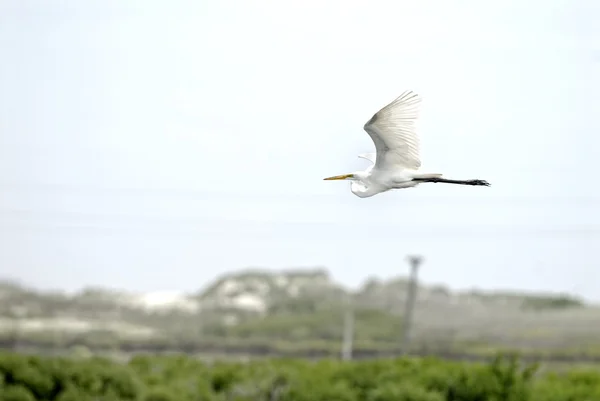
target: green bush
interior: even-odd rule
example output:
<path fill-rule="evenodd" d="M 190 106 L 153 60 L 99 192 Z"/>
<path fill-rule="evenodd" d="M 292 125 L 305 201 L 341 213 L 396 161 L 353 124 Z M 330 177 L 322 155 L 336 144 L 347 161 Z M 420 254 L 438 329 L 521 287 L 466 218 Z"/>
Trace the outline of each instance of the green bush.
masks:
<path fill-rule="evenodd" d="M 165 387 L 160 388 L 154 388 L 149 390 L 143 397 L 143 401 L 178 401 L 181 399 L 174 395 L 172 391 Z"/>
<path fill-rule="evenodd" d="M 444 401 L 445 397 L 441 394 L 437 392 L 429 391 L 420 386 L 409 383 L 394 384 L 390 383 L 386 383 L 380 387 L 375 388 L 370 391 L 366 399 L 369 401 Z"/>
<path fill-rule="evenodd" d="M 9 385 L 3 387 L 0 396 L 0 401 L 36 401 L 35 397 L 30 390 L 28 390 L 25 386 L 19 385 Z"/>
<path fill-rule="evenodd" d="M 5 353 L 0 353 L 0 401 L 200 401 L 487 401 L 600 401 L 600 371 L 591 369 L 575 369 L 562 373 L 537 374 L 537 365 L 523 365 L 516 356 L 500 355 L 489 364 L 451 362 L 430 358 L 412 358 L 343 362 L 331 359 L 314 362 L 304 360 L 282 359 L 260 360 L 247 363 L 232 363 L 220 362 L 208 364 L 186 356 L 136 356 L 127 363 L 119 363 L 99 358 L 54 358 Z"/>
<path fill-rule="evenodd" d="M 93 401 L 95 397 L 89 394 L 84 391 L 74 387 L 69 388 L 64 390 L 59 393 L 55 399 L 55 400 L 60 401 Z"/>

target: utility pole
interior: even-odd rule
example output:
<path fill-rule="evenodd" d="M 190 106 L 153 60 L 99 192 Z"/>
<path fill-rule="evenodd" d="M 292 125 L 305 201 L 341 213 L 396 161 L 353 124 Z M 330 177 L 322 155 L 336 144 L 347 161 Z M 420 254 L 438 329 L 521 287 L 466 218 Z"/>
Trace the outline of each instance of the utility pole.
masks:
<path fill-rule="evenodd" d="M 12 332 L 12 350 L 16 352 L 18 350 L 21 337 L 22 327 L 24 318 L 27 316 L 27 309 L 22 306 L 12 306 L 9 310 L 10 315 L 12 318 L 12 325 L 13 323 Z"/>
<path fill-rule="evenodd" d="M 401 355 L 405 355 L 409 352 L 414 309 L 417 295 L 418 285 L 418 270 L 423 260 L 422 256 L 415 255 L 410 255 L 407 259 L 411 266 L 407 295 L 405 303 L 405 308 L 402 325 L 402 332 Z"/>
<path fill-rule="evenodd" d="M 343 338 L 342 348 L 341 352 L 341 356 L 342 360 L 348 361 L 352 359 L 353 344 L 354 332 L 354 312 L 352 299 L 352 295 L 347 294 L 345 298 Z"/>

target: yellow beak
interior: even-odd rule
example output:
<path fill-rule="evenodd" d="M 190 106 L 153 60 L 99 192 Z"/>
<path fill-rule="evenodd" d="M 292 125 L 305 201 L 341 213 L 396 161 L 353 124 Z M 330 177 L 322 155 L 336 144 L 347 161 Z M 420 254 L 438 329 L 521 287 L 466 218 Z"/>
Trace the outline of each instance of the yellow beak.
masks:
<path fill-rule="evenodd" d="M 352 178 L 353 176 L 353 174 L 346 174 L 342 175 L 339 175 L 326 178 L 323 179 L 325 180 L 344 180 L 348 178 Z"/>

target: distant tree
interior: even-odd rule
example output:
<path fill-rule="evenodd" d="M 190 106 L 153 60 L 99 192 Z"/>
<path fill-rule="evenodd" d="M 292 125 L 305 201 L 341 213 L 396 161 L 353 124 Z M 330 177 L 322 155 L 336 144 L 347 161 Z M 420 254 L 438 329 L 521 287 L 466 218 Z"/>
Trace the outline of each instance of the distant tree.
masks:
<path fill-rule="evenodd" d="M 552 309 L 558 309 L 577 308 L 585 306 L 583 301 L 574 297 L 566 295 L 560 295 L 558 296 L 549 296 L 545 297 L 541 296 L 532 297 L 528 297 L 523 300 L 522 305 L 523 309 L 537 310 Z"/>

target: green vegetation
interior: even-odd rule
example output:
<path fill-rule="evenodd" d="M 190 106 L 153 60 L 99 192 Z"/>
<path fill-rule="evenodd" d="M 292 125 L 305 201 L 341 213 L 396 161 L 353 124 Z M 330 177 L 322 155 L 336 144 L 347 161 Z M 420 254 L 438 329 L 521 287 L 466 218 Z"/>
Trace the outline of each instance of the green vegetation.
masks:
<path fill-rule="evenodd" d="M 589 369 L 575 369 L 560 373 L 537 373 L 537 365 L 522 365 L 515 356 L 499 356 L 489 364 L 460 363 L 431 359 L 390 359 L 348 363 L 332 360 L 314 362 L 288 359 L 254 361 L 247 363 L 220 362 L 206 363 L 184 356 L 136 356 L 124 364 L 100 358 L 53 358 L 0 352 L 0 401 L 89 401 L 96 400 L 119 401 L 374 401 L 584 401 L 600 399 L 600 371 Z"/>
<path fill-rule="evenodd" d="M 583 300 L 567 295 L 558 295 L 556 296 L 532 296 L 523 299 L 522 307 L 523 309 L 544 310 L 552 310 L 559 309 L 576 308 L 584 306 Z"/>

